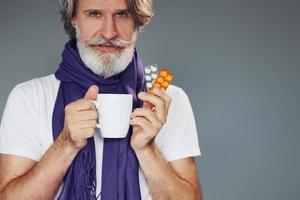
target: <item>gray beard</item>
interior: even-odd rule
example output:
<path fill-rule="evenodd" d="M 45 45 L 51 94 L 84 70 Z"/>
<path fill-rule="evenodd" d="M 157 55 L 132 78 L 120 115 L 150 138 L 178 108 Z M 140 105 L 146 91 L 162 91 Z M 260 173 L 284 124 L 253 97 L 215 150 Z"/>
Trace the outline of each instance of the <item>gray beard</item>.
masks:
<path fill-rule="evenodd" d="M 97 53 L 90 47 L 80 40 L 80 32 L 78 28 L 77 29 L 76 33 L 77 33 L 76 39 L 77 37 L 77 45 L 80 56 L 83 62 L 86 66 L 88 68 L 96 74 L 101 76 L 105 79 L 118 74 L 125 70 L 132 60 L 134 53 L 134 45 L 131 45 L 123 49 L 120 54 L 116 53 L 106 52 L 101 52 Z"/>

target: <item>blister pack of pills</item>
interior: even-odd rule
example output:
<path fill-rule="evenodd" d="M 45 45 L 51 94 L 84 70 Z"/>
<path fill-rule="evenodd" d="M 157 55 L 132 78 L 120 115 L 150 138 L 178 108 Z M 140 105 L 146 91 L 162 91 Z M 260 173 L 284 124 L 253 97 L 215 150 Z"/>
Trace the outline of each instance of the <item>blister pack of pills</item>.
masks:
<path fill-rule="evenodd" d="M 158 68 L 156 64 L 154 65 L 152 65 L 145 67 L 146 79 L 147 84 L 147 88 L 150 93 L 153 93 L 153 89 L 155 88 L 159 88 L 163 90 L 164 91 L 166 91 L 168 86 L 169 86 L 174 77 L 173 73 L 165 67 L 162 67 L 158 73 Z"/>

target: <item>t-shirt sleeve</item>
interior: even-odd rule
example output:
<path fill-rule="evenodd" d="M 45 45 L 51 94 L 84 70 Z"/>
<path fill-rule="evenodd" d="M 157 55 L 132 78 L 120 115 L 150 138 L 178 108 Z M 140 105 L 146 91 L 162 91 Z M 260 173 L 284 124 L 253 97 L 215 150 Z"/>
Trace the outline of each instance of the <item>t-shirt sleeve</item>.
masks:
<path fill-rule="evenodd" d="M 162 153 L 167 161 L 171 161 L 189 157 L 199 156 L 201 154 L 199 146 L 197 131 L 194 116 L 190 102 L 188 97 L 184 91 L 179 88 L 175 88 L 179 91 L 172 97 L 172 102 L 169 109 L 169 112 L 167 121 L 156 137 L 156 142 Z"/>
<path fill-rule="evenodd" d="M 0 129 L 0 153 L 3 154 L 16 155 L 25 157 L 29 158 L 33 160 L 39 160 L 41 156 L 41 144 L 39 136 L 37 127 L 38 119 L 37 111 L 34 106 L 34 98 L 28 96 L 28 93 L 26 94 L 21 86 L 17 85 L 11 92 L 8 98 L 4 112 L 2 118 Z"/>

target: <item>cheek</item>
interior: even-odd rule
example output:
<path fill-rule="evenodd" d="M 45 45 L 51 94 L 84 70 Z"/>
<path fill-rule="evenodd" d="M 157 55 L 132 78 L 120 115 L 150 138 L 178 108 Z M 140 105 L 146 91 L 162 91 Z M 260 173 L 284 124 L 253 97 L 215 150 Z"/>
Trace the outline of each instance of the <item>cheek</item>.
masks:
<path fill-rule="evenodd" d="M 117 29 L 119 37 L 124 40 L 128 40 L 132 39 L 133 36 L 136 31 L 135 27 L 133 23 L 129 23 L 131 24 L 121 24 L 117 26 Z"/>
<path fill-rule="evenodd" d="M 86 40 L 96 35 L 97 31 L 98 31 L 97 26 L 94 25 L 96 24 L 90 23 L 84 22 L 86 23 L 78 23 L 78 27 L 80 31 L 80 33 L 81 39 Z"/>
<path fill-rule="evenodd" d="M 119 37 L 124 40 L 128 40 L 132 39 L 133 36 L 135 32 L 135 30 L 132 26 L 131 28 L 129 27 L 121 27 L 118 29 Z"/>

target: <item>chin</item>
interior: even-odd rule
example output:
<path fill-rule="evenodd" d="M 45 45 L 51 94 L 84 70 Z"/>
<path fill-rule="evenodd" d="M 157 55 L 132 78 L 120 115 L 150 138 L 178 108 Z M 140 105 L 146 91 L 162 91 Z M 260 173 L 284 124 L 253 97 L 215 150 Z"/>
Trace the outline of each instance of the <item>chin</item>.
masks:
<path fill-rule="evenodd" d="M 114 63 L 115 58 L 113 58 L 117 56 L 115 55 L 117 54 L 111 55 L 113 53 L 108 54 L 110 55 L 104 54 L 103 53 L 100 57 L 99 55 L 99 62 L 103 63 L 101 64 L 104 65 L 113 65 Z"/>

